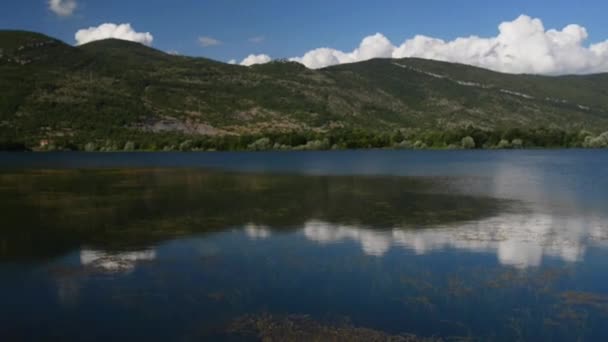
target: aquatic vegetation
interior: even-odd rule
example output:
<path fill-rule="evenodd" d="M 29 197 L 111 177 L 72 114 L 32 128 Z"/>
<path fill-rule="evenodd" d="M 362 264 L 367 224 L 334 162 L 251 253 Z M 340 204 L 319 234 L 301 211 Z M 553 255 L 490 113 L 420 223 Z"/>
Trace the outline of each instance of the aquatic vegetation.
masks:
<path fill-rule="evenodd" d="M 510 269 L 503 270 L 497 273 L 488 274 L 483 285 L 489 288 L 501 289 L 517 287 L 522 288 L 532 289 L 537 292 L 551 293 L 554 289 L 554 285 L 558 280 L 571 274 L 571 269 L 565 268 L 550 268 L 536 272 L 523 272 L 518 270 Z"/>
<path fill-rule="evenodd" d="M 412 306 L 425 311 L 429 311 L 431 312 L 436 310 L 436 305 L 432 303 L 430 298 L 426 296 L 418 296 L 416 297 L 407 297 L 402 300 L 402 302 L 406 305 L 411 307 Z"/>
<path fill-rule="evenodd" d="M 424 281 L 418 273 L 417 276 L 410 276 L 402 275 L 400 278 L 400 282 L 407 287 L 412 288 L 415 290 L 420 291 L 429 291 L 435 288 L 434 287 L 429 281 L 425 280 Z"/>
<path fill-rule="evenodd" d="M 223 292 L 212 292 L 207 295 L 208 297 L 209 298 L 215 301 L 220 302 L 225 300 L 226 296 L 227 295 Z"/>
<path fill-rule="evenodd" d="M 556 316 L 562 323 L 565 322 L 568 324 L 583 325 L 588 316 L 586 312 L 579 310 L 575 310 L 570 307 L 563 307 L 556 311 Z"/>
<path fill-rule="evenodd" d="M 560 294 L 560 299 L 562 300 L 562 304 L 569 306 L 578 307 L 585 307 L 597 309 L 604 312 L 604 313 L 608 314 L 608 295 L 596 293 L 575 291 L 567 291 Z"/>
<path fill-rule="evenodd" d="M 312 342 L 316 341 L 353 342 L 359 341 L 364 342 L 439 342 L 443 340 L 432 337 L 420 337 L 413 335 L 406 334 L 400 335 L 391 335 L 384 332 L 368 328 L 357 327 L 350 325 L 327 325 L 319 322 L 306 315 L 296 315 L 276 316 L 268 314 L 263 314 L 259 315 L 251 315 L 242 317 L 234 321 L 228 329 L 228 333 L 245 336 L 256 337 L 262 341 L 308 341 Z"/>
<path fill-rule="evenodd" d="M 458 277 L 454 276 L 450 276 L 448 279 L 447 290 L 450 296 L 455 297 L 465 297 L 470 296 L 474 294 L 474 290 L 464 282 L 464 280 Z"/>

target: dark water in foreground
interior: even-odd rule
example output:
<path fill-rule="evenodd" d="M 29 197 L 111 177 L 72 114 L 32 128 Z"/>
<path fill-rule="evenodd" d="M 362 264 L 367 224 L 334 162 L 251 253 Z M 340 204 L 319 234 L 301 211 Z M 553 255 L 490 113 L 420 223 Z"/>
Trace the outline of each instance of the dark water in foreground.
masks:
<path fill-rule="evenodd" d="M 524 340 L 607 341 L 608 333 L 608 154 L 603 151 L 537 151 L 431 152 L 361 151 L 345 152 L 165 154 L 0 154 L 0 340 L 234 340 L 272 338 L 279 340 L 326 340 L 339 335 L 346 340 L 415 340 L 412 334 L 421 339 L 504 341 Z"/>

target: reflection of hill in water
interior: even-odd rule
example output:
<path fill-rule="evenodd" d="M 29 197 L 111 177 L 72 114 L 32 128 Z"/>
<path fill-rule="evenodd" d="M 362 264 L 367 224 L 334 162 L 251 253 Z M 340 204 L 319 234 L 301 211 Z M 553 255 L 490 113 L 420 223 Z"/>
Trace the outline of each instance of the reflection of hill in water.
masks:
<path fill-rule="evenodd" d="M 5 212 L 0 241 L 0 257 L 10 258 L 44 257 L 66 252 L 84 245 L 113 250 L 144 248 L 157 241 L 186 234 L 210 232 L 255 223 L 248 226 L 249 234 L 262 238 L 269 235 L 271 229 L 297 229 L 313 219 L 334 224 L 371 227 L 379 229 L 431 227 L 478 220 L 495 216 L 511 207 L 514 202 L 449 192 L 449 184 L 427 178 L 336 176 L 252 175 L 191 170 L 168 170 L 46 171 L 0 174 L 0 205 Z"/>

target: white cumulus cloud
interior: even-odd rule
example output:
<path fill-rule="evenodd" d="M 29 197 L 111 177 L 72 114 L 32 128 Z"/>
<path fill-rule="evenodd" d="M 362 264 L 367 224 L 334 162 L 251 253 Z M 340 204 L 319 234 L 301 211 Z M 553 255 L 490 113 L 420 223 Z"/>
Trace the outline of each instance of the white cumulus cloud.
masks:
<path fill-rule="evenodd" d="M 362 61 L 374 58 L 387 57 L 391 57 L 395 48 L 391 42 L 383 34 L 377 33 L 375 35 L 369 36 L 363 39 L 359 47 L 351 52 L 344 52 L 339 50 L 328 48 L 321 48 L 310 51 L 301 57 L 292 58 L 291 60 L 301 63 L 310 68 L 316 69 L 338 64 L 350 63 L 355 62 Z"/>
<path fill-rule="evenodd" d="M 270 56 L 263 54 L 256 55 L 252 54 L 247 57 L 241 61 L 240 65 L 247 66 L 249 66 L 257 64 L 264 64 L 269 62 L 273 59 Z"/>
<path fill-rule="evenodd" d="M 152 45 L 153 37 L 151 33 L 147 32 L 136 32 L 129 23 L 121 24 L 106 23 L 95 27 L 90 27 L 87 29 L 82 29 L 76 32 L 75 39 L 78 45 L 86 44 L 93 41 L 111 38 L 119 39 L 136 42 L 149 46 Z"/>
<path fill-rule="evenodd" d="M 569 25 L 560 30 L 546 29 L 540 19 L 522 15 L 513 21 L 500 23 L 497 36 L 487 38 L 475 36 L 463 37 L 449 41 L 421 35 L 417 35 L 404 41 L 401 45 L 394 45 L 390 40 L 380 33 L 364 38 L 359 46 L 352 51 L 347 52 L 325 47 L 312 50 L 299 57 L 290 58 L 314 69 L 340 64 L 367 60 L 372 58 L 389 57 L 396 58 L 415 57 L 468 64 L 503 72 L 516 73 L 553 74 L 603 72 L 608 72 L 608 40 L 595 44 L 587 45 L 588 32 L 584 27 L 574 24 Z"/>
<path fill-rule="evenodd" d="M 59 16 L 69 16 L 73 14 L 77 7 L 77 3 L 76 0 L 48 0 L 49 9 L 54 13 Z"/>

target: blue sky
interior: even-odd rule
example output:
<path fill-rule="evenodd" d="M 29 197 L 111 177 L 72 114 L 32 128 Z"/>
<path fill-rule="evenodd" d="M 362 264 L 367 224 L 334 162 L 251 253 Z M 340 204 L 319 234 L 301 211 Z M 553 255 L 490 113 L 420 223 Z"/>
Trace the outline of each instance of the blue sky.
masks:
<path fill-rule="evenodd" d="M 240 60 L 250 54 L 267 54 L 275 58 L 302 56 L 308 51 L 322 46 L 344 51 L 353 51 L 364 37 L 380 32 L 396 45 L 418 34 L 449 40 L 474 35 L 489 37 L 497 35 L 497 27 L 501 22 L 513 20 L 522 14 L 541 19 L 545 27 L 561 29 L 568 24 L 577 24 L 586 28 L 589 36 L 585 44 L 608 40 L 608 28 L 606 16 L 608 12 L 608 0 L 584 0 L 574 1 L 548 0 L 528 1 L 518 0 L 504 1 L 396 0 L 377 1 L 311 0 L 306 1 L 270 0 L 245 1 L 237 0 L 208 1 L 182 0 L 169 1 L 153 0 L 75 0 L 78 8 L 70 15 L 57 15 L 49 9 L 48 0 L 2 0 L 0 7 L 0 28 L 39 31 L 73 44 L 75 31 L 104 23 L 129 23 L 137 32 L 149 32 L 154 36 L 153 46 L 166 51 L 173 50 L 186 55 L 203 56 L 225 61 L 232 59 Z M 204 47 L 198 41 L 200 37 L 213 38 L 222 44 Z M 255 37 L 264 37 L 254 43 L 249 40 Z"/>

